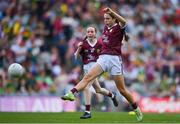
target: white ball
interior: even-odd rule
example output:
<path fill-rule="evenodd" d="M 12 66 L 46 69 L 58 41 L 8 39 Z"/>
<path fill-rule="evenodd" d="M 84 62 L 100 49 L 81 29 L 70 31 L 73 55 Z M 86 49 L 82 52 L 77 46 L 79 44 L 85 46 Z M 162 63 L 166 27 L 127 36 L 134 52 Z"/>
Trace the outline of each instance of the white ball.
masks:
<path fill-rule="evenodd" d="M 19 64 L 18 63 L 14 63 L 10 65 L 8 69 L 8 73 L 10 77 L 21 77 L 22 76 L 24 72 L 24 68 Z"/>

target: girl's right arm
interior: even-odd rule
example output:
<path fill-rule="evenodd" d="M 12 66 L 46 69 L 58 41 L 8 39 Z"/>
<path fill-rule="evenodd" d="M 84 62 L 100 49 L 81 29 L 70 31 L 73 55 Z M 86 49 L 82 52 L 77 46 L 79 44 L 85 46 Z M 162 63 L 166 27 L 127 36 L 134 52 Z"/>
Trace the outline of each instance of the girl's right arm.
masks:
<path fill-rule="evenodd" d="M 75 59 L 79 58 L 80 57 L 80 53 L 82 49 L 83 42 L 79 42 L 78 44 L 78 48 L 74 54 L 75 55 Z"/>
<path fill-rule="evenodd" d="M 113 14 L 118 21 L 119 22 L 120 22 L 121 27 L 124 27 L 125 26 L 127 21 L 126 20 L 126 19 L 118 14 L 110 8 L 108 7 L 107 7 L 103 9 L 104 12 Z"/>

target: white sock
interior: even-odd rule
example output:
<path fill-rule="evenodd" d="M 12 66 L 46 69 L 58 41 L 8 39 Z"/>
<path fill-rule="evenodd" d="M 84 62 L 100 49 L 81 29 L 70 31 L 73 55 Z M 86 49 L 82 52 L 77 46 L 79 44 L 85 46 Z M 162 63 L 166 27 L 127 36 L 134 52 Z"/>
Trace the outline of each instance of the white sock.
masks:
<path fill-rule="evenodd" d="M 89 114 L 92 112 L 88 111 L 84 111 Z"/>

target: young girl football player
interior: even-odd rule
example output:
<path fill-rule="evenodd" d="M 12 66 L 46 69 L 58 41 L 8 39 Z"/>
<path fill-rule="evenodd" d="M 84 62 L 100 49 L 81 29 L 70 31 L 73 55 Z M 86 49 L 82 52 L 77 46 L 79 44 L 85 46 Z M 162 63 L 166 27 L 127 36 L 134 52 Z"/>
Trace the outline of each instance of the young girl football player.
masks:
<path fill-rule="evenodd" d="M 102 46 L 101 41 L 101 40 L 96 38 L 96 32 L 97 32 L 95 27 L 91 26 L 89 26 L 86 31 L 86 36 L 82 42 L 79 42 L 78 47 L 78 48 L 75 53 L 75 57 L 77 58 L 80 56 L 81 56 L 83 64 L 83 68 L 84 74 L 87 74 L 89 70 L 95 63 L 98 57 Z M 92 96 L 90 89 L 91 84 L 97 93 L 99 93 L 103 95 L 108 96 L 112 99 L 114 105 L 117 106 L 118 106 L 118 103 L 116 99 L 116 94 L 111 92 L 104 88 L 101 88 L 100 84 L 99 83 L 97 78 L 96 78 L 90 82 L 84 90 L 83 93 L 84 93 L 85 105 L 85 111 L 83 115 L 79 118 L 84 119 L 91 118 L 90 108 L 91 104 L 91 94 Z"/>
<path fill-rule="evenodd" d="M 104 22 L 105 24 L 104 29 L 102 35 L 102 49 L 99 57 L 97 61 L 93 66 L 83 78 L 72 90 L 62 97 L 63 99 L 68 100 L 74 100 L 75 98 L 74 93 L 76 93 L 84 89 L 90 82 L 91 81 L 98 77 L 101 73 L 106 72 L 107 72 L 112 75 L 112 79 L 115 81 L 117 88 L 119 91 L 126 99 L 130 104 L 134 110 L 135 113 L 138 121 L 141 121 L 143 118 L 143 116 L 140 109 L 137 105 L 132 96 L 125 86 L 124 78 L 123 75 L 123 71 L 121 55 L 121 49 L 123 37 L 125 36 L 125 31 L 126 21 L 123 17 L 119 15 L 109 8 L 108 7 L 104 9 L 105 14 L 104 15 Z"/>

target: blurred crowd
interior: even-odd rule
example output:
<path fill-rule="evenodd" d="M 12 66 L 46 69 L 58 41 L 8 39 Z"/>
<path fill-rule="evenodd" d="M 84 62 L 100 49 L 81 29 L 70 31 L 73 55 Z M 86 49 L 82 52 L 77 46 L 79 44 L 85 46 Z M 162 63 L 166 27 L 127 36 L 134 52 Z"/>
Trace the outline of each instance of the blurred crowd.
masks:
<path fill-rule="evenodd" d="M 179 0 L 109 0 L 111 1 L 105 0 L 1 0 L 0 3 L 0 95 L 4 96 L 21 95 L 25 96 L 38 95 L 61 95 L 75 85 L 82 77 L 81 61 L 74 58 L 74 52 L 79 41 L 81 41 L 84 36 L 86 27 L 90 24 L 96 25 L 97 29 L 99 30 L 98 35 L 99 36 L 103 28 L 103 17 L 102 8 L 109 6 L 128 20 L 126 31 L 130 36 L 129 42 L 124 42 L 123 48 L 124 74 L 128 88 L 142 96 L 171 97 L 175 99 L 180 97 L 180 4 Z M 7 69 L 10 64 L 16 62 L 22 64 L 27 70 L 22 79 L 9 79 L 7 73 Z M 100 79 L 101 85 L 111 90 L 116 90 L 110 76 L 105 73 Z"/>

